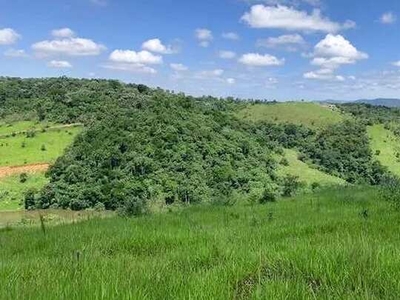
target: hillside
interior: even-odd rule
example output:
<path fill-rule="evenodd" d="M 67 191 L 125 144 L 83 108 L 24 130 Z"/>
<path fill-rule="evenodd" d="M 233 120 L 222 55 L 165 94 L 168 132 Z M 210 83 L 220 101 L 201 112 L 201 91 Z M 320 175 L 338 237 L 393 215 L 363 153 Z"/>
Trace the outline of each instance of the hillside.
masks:
<path fill-rule="evenodd" d="M 384 125 L 377 125 L 368 127 L 368 133 L 371 140 L 371 148 L 375 154 L 375 158 L 380 161 L 382 165 L 386 166 L 393 174 L 400 176 L 400 138 L 394 135 L 391 131 L 384 128 Z"/>
<path fill-rule="evenodd" d="M 310 188 L 314 184 L 316 183 L 323 186 L 336 185 L 341 185 L 346 184 L 344 180 L 334 176 L 327 174 L 316 169 L 311 167 L 298 159 L 298 152 L 294 150 L 290 149 L 285 149 L 283 158 L 287 159 L 287 165 L 283 165 L 282 162 L 277 173 L 284 175 L 289 175 L 296 176 Z"/>
<path fill-rule="evenodd" d="M 0 285 L 0 299 L 40 299 L 44 295 L 49 299 L 165 299 L 166 295 L 172 299 L 287 299 L 288 295 L 297 299 L 396 299 L 400 297 L 398 286 L 400 279 L 400 243 L 397 231 L 392 229 L 399 221 L 399 213 L 388 203 L 379 199 L 377 190 L 366 187 L 329 190 L 312 195 L 298 197 L 268 205 L 194 206 L 180 211 L 131 219 L 121 218 L 95 219 L 82 223 L 52 227 L 45 226 L 45 234 L 40 228 L 6 229 L 0 230 L 0 280 L 8 283 Z"/>
<path fill-rule="evenodd" d="M 356 103 L 360 103 L 372 105 L 377 106 L 383 106 L 396 108 L 394 107 L 400 107 L 400 99 L 391 99 L 383 98 L 379 98 L 377 99 L 362 99 L 354 101 Z"/>
<path fill-rule="evenodd" d="M 285 103 L 263 104 L 255 104 L 249 105 L 238 113 L 238 117 L 256 122 L 261 121 L 265 121 L 283 123 L 290 123 L 308 126 L 312 128 L 318 128 L 337 123 L 343 120 L 344 118 L 340 111 L 327 105 L 320 105 L 315 103 L 303 102 L 289 102 Z"/>

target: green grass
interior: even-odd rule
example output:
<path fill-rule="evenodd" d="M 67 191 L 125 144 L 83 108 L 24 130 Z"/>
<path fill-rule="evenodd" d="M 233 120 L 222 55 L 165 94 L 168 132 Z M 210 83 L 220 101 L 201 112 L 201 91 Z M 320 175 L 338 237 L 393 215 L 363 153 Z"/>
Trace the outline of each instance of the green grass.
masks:
<path fill-rule="evenodd" d="M 298 153 L 294 150 L 288 149 L 284 149 L 284 156 L 290 164 L 287 166 L 279 165 L 278 174 L 283 175 L 290 175 L 299 177 L 301 181 L 306 183 L 309 187 L 313 182 L 318 183 L 322 185 L 342 185 L 346 183 L 343 179 L 330 175 L 316 169 L 312 168 L 303 162 L 298 159 Z"/>
<path fill-rule="evenodd" d="M 23 200 L 25 192 L 30 189 L 39 189 L 45 185 L 48 181 L 48 180 L 43 173 L 37 173 L 35 174 L 28 174 L 28 180 L 22 184 L 20 181 L 20 176 L 16 175 L 3 178 L 0 178 L 0 211 L 5 210 L 16 210 L 23 209 Z"/>
<path fill-rule="evenodd" d="M 400 222 L 400 213 L 387 203 L 379 200 L 374 189 L 363 187 L 323 191 L 319 194 L 307 195 L 262 206 L 196 206 L 173 213 L 157 214 L 136 219 L 113 218 L 102 220 L 95 219 L 87 222 L 46 228 L 45 233 L 39 228 L 4 228 L 0 233 L 0 299 L 400 299 L 400 236 L 396 229 Z"/>
<path fill-rule="evenodd" d="M 75 137 L 82 129 L 79 127 L 74 127 L 72 128 L 67 128 L 43 132 L 37 132 L 34 138 L 28 138 L 23 134 L 1 138 L 0 139 L 0 166 L 12 166 L 36 163 L 52 163 L 62 154 L 67 146 L 71 144 Z M 42 145 L 44 145 L 46 150 L 42 152 Z"/>
<path fill-rule="evenodd" d="M 368 134 L 370 138 L 370 146 L 376 159 L 389 169 L 393 173 L 400 176 L 400 139 L 394 135 L 391 131 L 384 128 L 384 125 L 375 125 L 368 127 Z M 377 150 L 381 151 L 379 155 L 375 154 Z M 395 157 L 398 152 L 399 154 L 399 158 Z"/>
<path fill-rule="evenodd" d="M 54 123 L 46 122 L 26 121 L 22 121 L 18 122 L 10 123 L 0 122 L 0 136 L 30 130 L 41 130 L 48 127 L 55 126 L 56 126 Z"/>
<path fill-rule="evenodd" d="M 249 105 L 238 113 L 239 117 L 256 122 L 259 121 L 267 121 L 272 122 L 302 124 L 314 128 L 322 127 L 340 122 L 344 119 L 344 115 L 337 110 L 319 104 L 306 102 L 284 102 L 286 103 L 268 104 L 259 104 Z"/>

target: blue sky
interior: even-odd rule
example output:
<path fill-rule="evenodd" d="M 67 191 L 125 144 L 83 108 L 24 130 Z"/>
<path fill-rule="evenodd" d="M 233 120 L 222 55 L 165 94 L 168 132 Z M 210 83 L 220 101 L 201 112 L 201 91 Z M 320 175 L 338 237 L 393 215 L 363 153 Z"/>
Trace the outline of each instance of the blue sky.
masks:
<path fill-rule="evenodd" d="M 92 78 L 113 78 L 128 82 L 142 83 L 197 95 L 210 94 L 216 96 L 228 96 L 284 100 L 350 99 L 384 97 L 400 97 L 400 0 L 394 0 L 217 0 L 71 0 L 67 1 L 55 0 L 0 0 L 0 75 L 28 77 L 66 76 Z"/>

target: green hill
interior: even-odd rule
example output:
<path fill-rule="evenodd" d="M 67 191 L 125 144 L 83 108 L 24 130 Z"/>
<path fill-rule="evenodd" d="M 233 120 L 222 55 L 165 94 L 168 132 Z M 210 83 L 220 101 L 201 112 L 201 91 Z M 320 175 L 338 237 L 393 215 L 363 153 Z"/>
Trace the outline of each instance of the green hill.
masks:
<path fill-rule="evenodd" d="M 384 128 L 384 125 L 376 125 L 368 127 L 368 132 L 370 139 L 370 144 L 376 159 L 383 165 L 387 167 L 393 174 L 400 176 L 400 138 L 394 135 L 391 131 Z"/>
<path fill-rule="evenodd" d="M 244 119 L 256 122 L 261 121 L 265 121 L 283 123 L 290 123 L 308 126 L 314 128 L 322 127 L 342 121 L 344 117 L 339 110 L 327 105 L 323 105 L 315 103 L 301 102 L 284 102 L 286 103 L 262 104 L 257 104 L 247 105 L 247 107 L 238 112 L 238 116 Z"/>

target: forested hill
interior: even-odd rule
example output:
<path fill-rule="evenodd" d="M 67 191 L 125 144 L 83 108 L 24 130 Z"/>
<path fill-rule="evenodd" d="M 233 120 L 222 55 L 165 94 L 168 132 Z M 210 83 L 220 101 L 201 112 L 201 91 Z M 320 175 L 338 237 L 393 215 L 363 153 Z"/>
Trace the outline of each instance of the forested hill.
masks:
<path fill-rule="evenodd" d="M 112 80 L 93 80 L 61 78 L 34 79 L 0 78 L 0 118 L 4 120 L 22 119 L 51 121 L 64 123 L 83 122 L 87 127 L 49 171 L 50 183 L 39 193 L 30 193 L 25 206 L 42 208 L 59 207 L 79 210 L 91 207 L 104 207 L 108 209 L 125 208 L 139 214 L 150 201 L 165 203 L 227 202 L 246 199 L 257 202 L 273 201 L 278 197 L 291 195 L 301 188 L 307 188 L 300 178 L 278 171 L 289 164 L 285 156 L 285 149 L 294 149 L 303 163 L 296 165 L 308 166 L 352 183 L 378 184 L 387 171 L 375 158 L 370 148 L 367 132 L 367 122 L 385 122 L 392 117 L 385 113 L 386 119 L 379 119 L 364 106 L 346 107 L 333 112 L 329 122 L 297 122 L 277 121 L 259 116 L 255 122 L 249 114 L 262 106 L 266 112 L 269 106 L 277 104 L 207 97 L 197 98 L 158 89 L 150 89 L 143 85 L 125 84 Z M 330 114 L 325 106 L 312 110 L 324 116 Z M 317 177 L 312 185 L 313 189 L 320 184 Z"/>

